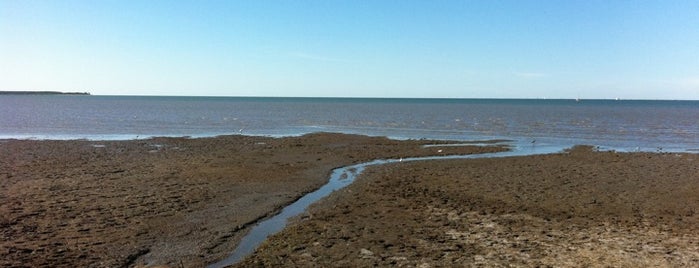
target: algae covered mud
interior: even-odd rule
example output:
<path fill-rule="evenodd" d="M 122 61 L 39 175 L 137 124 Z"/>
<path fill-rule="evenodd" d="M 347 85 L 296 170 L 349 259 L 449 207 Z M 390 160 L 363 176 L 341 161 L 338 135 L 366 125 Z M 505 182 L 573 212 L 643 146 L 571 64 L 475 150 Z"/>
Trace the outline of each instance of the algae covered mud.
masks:
<path fill-rule="evenodd" d="M 159 138 L 124 141 L 60 140 L 5 140 L 0 142 L 0 249 L 0 266 L 5 267 L 111 267 L 167 265 L 173 267 L 202 267 L 228 256 L 249 227 L 326 183 L 330 171 L 335 167 L 352 165 L 374 159 L 428 156 L 437 153 L 438 148 L 423 147 L 436 141 L 414 140 L 397 141 L 384 138 L 341 134 L 319 133 L 296 137 L 280 138 L 241 136 L 224 136 L 208 138 Z M 461 147 L 441 147 L 441 154 L 464 154 L 503 151 L 502 147 Z"/>
<path fill-rule="evenodd" d="M 375 159 L 396 159 L 399 163 L 367 166 L 358 181 L 333 193 L 308 211 L 308 216 L 265 241 L 256 252 L 237 265 L 299 266 L 320 265 L 370 266 L 375 265 L 436 265 L 451 266 L 463 263 L 508 264 L 514 260 L 524 264 L 556 264 L 554 256 L 567 256 L 571 263 L 604 253 L 608 258 L 597 263 L 615 258 L 659 260 L 666 257 L 670 264 L 693 264 L 699 243 L 696 214 L 699 173 L 696 154 L 595 152 L 576 149 L 568 153 L 492 159 L 444 159 L 436 161 L 407 161 L 411 157 L 496 153 L 506 149 L 498 146 L 453 146 L 461 142 L 447 142 L 435 147 L 430 140 L 391 140 L 384 138 L 324 133 L 285 138 L 226 136 L 211 138 L 162 138 L 128 141 L 53 141 L 7 140 L 0 143 L 0 221 L 2 232 L 0 267 L 46 266 L 63 267 L 116 266 L 152 266 L 157 265 L 201 267 L 227 258 L 252 226 L 326 183 L 333 167 L 358 165 Z M 525 155 L 545 148 L 538 142 L 518 147 Z M 603 252 L 585 245 L 604 245 Z M 562 147 L 545 147 L 557 152 Z"/>

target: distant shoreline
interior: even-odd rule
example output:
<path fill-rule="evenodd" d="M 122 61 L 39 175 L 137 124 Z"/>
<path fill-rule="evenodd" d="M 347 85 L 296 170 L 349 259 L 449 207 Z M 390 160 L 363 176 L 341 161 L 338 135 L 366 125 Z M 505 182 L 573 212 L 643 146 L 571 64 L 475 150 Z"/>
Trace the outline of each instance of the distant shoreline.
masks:
<path fill-rule="evenodd" d="M 70 92 L 48 91 L 0 91 L 0 95 L 92 95 L 88 92 Z"/>

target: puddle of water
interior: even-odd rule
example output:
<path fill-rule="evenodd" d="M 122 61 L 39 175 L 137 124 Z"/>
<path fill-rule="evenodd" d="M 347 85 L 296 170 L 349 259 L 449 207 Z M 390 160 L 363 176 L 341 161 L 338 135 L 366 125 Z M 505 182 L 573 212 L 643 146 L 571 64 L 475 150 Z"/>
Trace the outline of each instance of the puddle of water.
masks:
<path fill-rule="evenodd" d="M 459 143 L 439 144 L 427 144 L 422 146 L 423 148 L 444 147 L 456 147 L 475 146 L 495 146 L 502 145 L 505 143 L 503 142 L 484 143 L 478 142 L 476 143 Z"/>
<path fill-rule="evenodd" d="M 552 145 L 518 145 L 510 151 L 504 152 L 479 154 L 423 157 L 419 157 L 396 159 L 382 159 L 334 169 L 328 182 L 317 190 L 306 195 L 296 201 L 283 209 L 280 213 L 259 223 L 252 228 L 247 235 L 243 237 L 238 246 L 229 257 L 219 262 L 209 265 L 208 268 L 214 268 L 223 267 L 237 263 L 250 254 L 268 237 L 282 230 L 287 225 L 287 220 L 304 212 L 308 206 L 326 196 L 337 190 L 345 187 L 353 182 L 360 173 L 368 166 L 378 165 L 401 162 L 433 160 L 454 159 L 495 158 L 501 157 L 522 156 L 541 154 L 549 154 L 563 151 L 567 147 Z"/>

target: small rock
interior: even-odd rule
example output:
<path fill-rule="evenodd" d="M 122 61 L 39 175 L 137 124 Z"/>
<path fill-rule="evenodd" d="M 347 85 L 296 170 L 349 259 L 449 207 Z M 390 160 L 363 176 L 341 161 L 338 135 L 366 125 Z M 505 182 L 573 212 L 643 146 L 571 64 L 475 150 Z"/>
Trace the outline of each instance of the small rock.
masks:
<path fill-rule="evenodd" d="M 373 252 L 367 249 L 362 248 L 361 250 L 360 248 L 360 256 L 365 259 L 368 258 L 373 258 L 374 254 Z"/>

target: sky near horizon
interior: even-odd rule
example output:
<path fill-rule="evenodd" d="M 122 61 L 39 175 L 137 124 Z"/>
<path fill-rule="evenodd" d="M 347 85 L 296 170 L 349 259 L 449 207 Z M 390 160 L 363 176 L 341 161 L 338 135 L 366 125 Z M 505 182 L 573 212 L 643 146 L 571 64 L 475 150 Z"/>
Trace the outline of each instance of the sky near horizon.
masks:
<path fill-rule="evenodd" d="M 108 0 L 98 1 L 0 0 L 0 90 L 86 91 L 101 95 L 288 96 L 341 97 L 502 98 L 566 98 L 699 99 L 699 1 L 611 1 L 607 0 L 533 1 L 520 0 L 508 1 L 386 1 L 366 0 L 344 1 L 328 0 L 306 1 L 148 1 Z"/>

